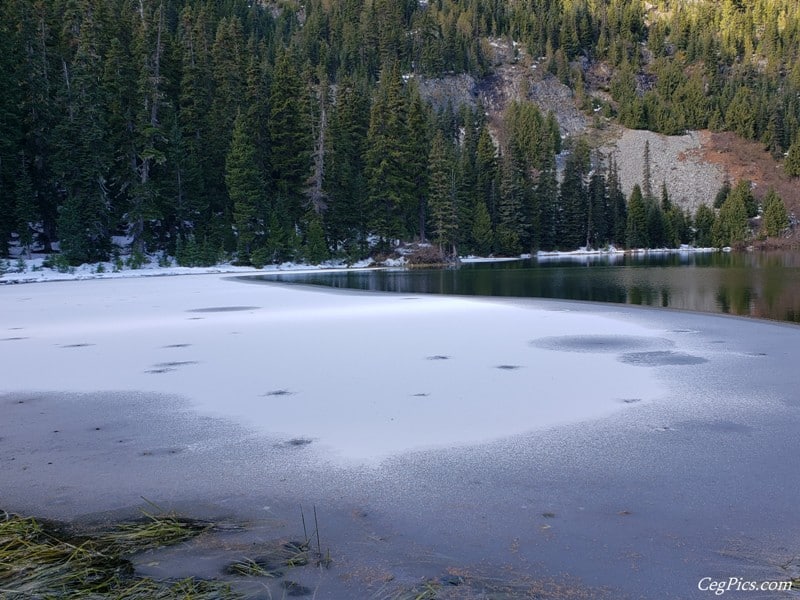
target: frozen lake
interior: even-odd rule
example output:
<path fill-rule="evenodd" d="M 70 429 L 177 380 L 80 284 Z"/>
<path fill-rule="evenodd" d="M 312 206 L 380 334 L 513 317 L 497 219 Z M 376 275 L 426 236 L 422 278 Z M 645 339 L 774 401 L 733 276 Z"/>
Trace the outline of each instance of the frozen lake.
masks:
<path fill-rule="evenodd" d="M 160 561 L 166 574 L 217 574 L 226 552 L 266 536 L 297 534 L 299 505 L 317 505 L 324 542 L 335 560 L 332 570 L 303 574 L 318 598 L 380 598 L 424 578 L 456 573 L 513 584 L 521 597 L 534 590 L 553 598 L 706 598 L 715 594 L 697 589 L 700 579 L 787 580 L 800 574 L 796 505 L 800 489 L 792 467 L 800 439 L 800 403 L 795 372 L 800 331 L 796 326 L 698 314 L 548 300 L 483 300 L 440 296 L 371 294 L 271 285 L 248 285 L 216 275 L 58 283 L 0 287 L 0 347 L 2 351 L 0 508 L 52 518 L 88 520 L 135 512 L 147 500 L 197 516 L 249 522 L 247 534 L 223 543 L 182 548 L 183 558 L 166 555 Z M 454 586 L 454 598 L 480 597 L 478 587 Z M 776 592 L 751 592 L 749 598 L 781 598 Z"/>

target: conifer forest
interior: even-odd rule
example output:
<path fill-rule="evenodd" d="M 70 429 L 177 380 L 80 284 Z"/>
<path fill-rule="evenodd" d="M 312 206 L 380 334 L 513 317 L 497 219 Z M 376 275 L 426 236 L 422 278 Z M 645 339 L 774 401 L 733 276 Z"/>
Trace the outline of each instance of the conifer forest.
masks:
<path fill-rule="evenodd" d="M 523 99 L 509 102 L 502 115 L 490 122 L 484 105 L 431 104 L 420 92 L 420 82 L 464 73 L 479 80 L 492 74 L 492 45 L 501 42 L 541 59 L 550 75 L 571 88 L 581 109 L 628 127 L 670 134 L 699 129 L 730 132 L 763 145 L 789 176 L 800 176 L 800 4 L 795 0 L 148 0 L 5 0 L 0 8 L 0 256 L 12 247 L 58 253 L 71 264 L 107 260 L 115 250 L 114 239 L 124 238 L 131 255 L 172 255 L 183 265 L 214 264 L 225 257 L 256 266 L 287 260 L 358 259 L 403 240 L 431 241 L 447 254 L 514 255 L 524 252 L 582 247 L 674 247 L 681 244 L 736 245 L 752 236 L 747 220 L 761 213 L 765 235 L 778 236 L 789 224 L 785 203 L 773 191 L 758 207 L 746 182 L 733 181 L 692 214 L 671 201 L 670 190 L 646 178 L 625 197 L 614 161 L 598 161 L 590 139 L 563 135 L 556 116 Z M 596 106 L 588 95 L 587 69 L 599 63 L 608 69 L 607 101 Z"/>

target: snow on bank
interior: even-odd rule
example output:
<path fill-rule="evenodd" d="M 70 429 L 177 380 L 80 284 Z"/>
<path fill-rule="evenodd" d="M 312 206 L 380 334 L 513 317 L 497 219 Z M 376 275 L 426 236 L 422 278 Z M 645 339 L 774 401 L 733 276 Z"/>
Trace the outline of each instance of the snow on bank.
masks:
<path fill-rule="evenodd" d="M 270 284 L 248 284 L 217 275 L 80 281 L 0 287 L 0 339 L 4 352 L 0 392 L 45 391 L 86 392 L 131 390 L 183 395 L 200 413 L 229 418 L 281 442 L 306 443 L 344 459 L 371 460 L 414 449 L 471 444 L 565 423 L 588 420 L 623 410 L 631 400 L 645 401 L 657 398 L 665 391 L 650 370 L 619 362 L 611 351 L 565 351 L 539 339 L 615 339 L 634 340 L 638 347 L 661 348 L 670 343 L 661 332 L 613 316 L 539 308 L 536 303 L 503 303 L 451 297 L 337 293 Z"/>
<path fill-rule="evenodd" d="M 111 279 L 183 275 L 214 274 L 249 274 L 307 270 L 317 271 L 330 269 L 365 268 L 371 265 L 372 260 L 366 260 L 350 265 L 334 262 L 329 262 L 318 265 L 311 265 L 289 262 L 276 265 L 270 265 L 260 270 L 253 267 L 235 266 L 227 262 L 208 267 L 161 266 L 156 259 L 152 259 L 136 269 L 124 265 L 120 268 L 109 261 L 59 269 L 44 266 L 46 257 L 39 255 L 31 259 L 13 259 L 7 262 L 6 273 L 0 272 L 0 284 L 97 279 Z"/>

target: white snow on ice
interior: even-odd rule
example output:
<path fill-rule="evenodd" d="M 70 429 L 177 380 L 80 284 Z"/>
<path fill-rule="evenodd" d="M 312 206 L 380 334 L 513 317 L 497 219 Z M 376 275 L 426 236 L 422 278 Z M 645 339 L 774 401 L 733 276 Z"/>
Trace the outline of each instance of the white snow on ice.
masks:
<path fill-rule="evenodd" d="M 542 308 L 534 302 L 502 302 L 438 296 L 344 293 L 270 284 L 243 283 L 218 274 L 177 277 L 145 277 L 0 286 L 0 347 L 3 369 L 0 392 L 45 391 L 84 392 L 136 390 L 181 395 L 203 414 L 228 418 L 282 442 L 301 437 L 336 458 L 369 461 L 412 450 L 479 443 L 529 431 L 607 416 L 624 408 L 624 399 L 653 400 L 665 392 L 652 370 L 621 363 L 610 353 L 565 352 L 531 345 L 531 340 L 551 336 L 623 335 L 660 339 L 664 333 L 616 316 Z"/>

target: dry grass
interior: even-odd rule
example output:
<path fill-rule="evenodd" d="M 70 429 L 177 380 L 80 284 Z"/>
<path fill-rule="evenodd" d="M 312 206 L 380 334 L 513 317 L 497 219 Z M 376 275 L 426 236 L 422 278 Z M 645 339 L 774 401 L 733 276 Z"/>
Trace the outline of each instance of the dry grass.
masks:
<path fill-rule="evenodd" d="M 135 576 L 129 557 L 139 552 L 182 542 L 210 528 L 210 524 L 180 519 L 171 515 L 163 517 L 148 515 L 140 522 L 123 524 L 111 530 L 87 536 L 74 536 L 58 525 L 7 513 L 0 513 L 0 595 L 9 600 L 62 598 L 86 600 L 97 599 L 127 600 L 164 599 L 203 600 L 240 598 L 227 585 L 220 582 L 189 579 L 176 582 L 162 582 Z"/>

